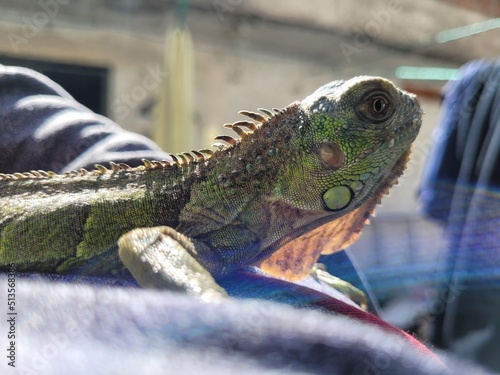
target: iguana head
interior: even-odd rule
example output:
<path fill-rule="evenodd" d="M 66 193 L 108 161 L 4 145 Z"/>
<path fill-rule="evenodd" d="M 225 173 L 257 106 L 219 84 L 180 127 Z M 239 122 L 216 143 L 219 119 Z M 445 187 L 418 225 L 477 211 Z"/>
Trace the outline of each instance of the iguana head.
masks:
<path fill-rule="evenodd" d="M 416 97 L 397 88 L 388 80 L 376 77 L 359 77 L 344 81 L 335 81 L 325 85 L 300 102 L 295 102 L 281 110 L 260 110 L 264 115 L 246 111 L 240 112 L 261 124 L 242 121 L 225 125 L 239 134 L 242 139 L 236 140 L 228 136 L 220 136 L 215 139 L 225 144 L 207 160 L 202 161 L 203 168 L 190 168 L 198 174 L 197 181 L 191 185 L 190 198 L 182 212 L 177 230 L 205 244 L 209 250 L 199 256 L 204 266 L 214 275 L 221 276 L 241 266 L 253 264 L 276 276 L 292 279 L 300 278 L 308 274 L 321 253 L 330 253 L 341 249 L 355 239 L 377 203 L 402 173 L 410 152 L 410 147 L 419 130 L 422 112 Z"/>
<path fill-rule="evenodd" d="M 274 193 L 275 199 L 310 213 L 306 219 L 299 220 L 295 231 L 282 237 L 270 246 L 274 251 L 272 255 L 258 264 L 267 272 L 291 279 L 299 278 L 307 274 L 320 253 L 331 253 L 344 247 L 355 239 L 375 206 L 402 173 L 409 156 L 411 145 L 418 133 L 421 123 L 422 112 L 416 96 L 399 89 L 386 79 L 377 77 L 357 77 L 347 81 L 334 81 L 323 86 L 299 103 L 302 118 L 290 140 L 290 148 L 294 150 L 288 157 L 288 162 L 284 163 Z"/>
<path fill-rule="evenodd" d="M 302 209 L 316 209 L 334 212 L 349 211 L 357 207 L 374 191 L 381 181 L 394 166 L 402 154 L 407 151 L 419 131 L 421 120 L 421 109 L 415 96 L 398 89 L 389 81 L 382 78 L 359 77 L 346 81 L 335 81 L 323 86 L 299 103 L 304 114 L 303 121 L 291 142 L 294 153 L 294 159 L 285 173 L 281 176 L 279 198 L 288 200 L 295 206 Z"/>

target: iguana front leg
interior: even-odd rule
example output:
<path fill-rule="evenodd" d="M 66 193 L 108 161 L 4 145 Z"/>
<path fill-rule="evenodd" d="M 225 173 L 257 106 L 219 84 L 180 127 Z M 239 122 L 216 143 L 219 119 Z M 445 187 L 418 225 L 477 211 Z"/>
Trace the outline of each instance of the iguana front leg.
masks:
<path fill-rule="evenodd" d="M 160 227 L 142 228 L 135 229 L 122 236 L 118 241 L 119 255 L 123 263 L 129 270 L 142 287 L 186 291 L 200 296 L 206 300 L 216 300 L 226 296 L 226 292 L 215 281 L 211 275 L 194 257 L 197 253 L 196 247 L 205 246 L 201 243 L 195 243 L 189 238 L 169 227 L 161 226 Z"/>
<path fill-rule="evenodd" d="M 121 237 L 118 242 L 120 258 L 141 286 L 148 288 L 177 290 L 199 295 L 203 300 L 213 301 L 227 296 L 226 292 L 214 279 L 211 275 L 195 258 L 200 247 L 207 246 L 200 242 L 193 240 L 169 227 L 163 226 L 148 228 L 139 228 L 131 231 Z M 314 278 L 339 291 L 366 309 L 367 302 L 364 293 L 358 290 L 351 285 L 327 273 L 322 267 L 317 264 L 310 273 Z"/>

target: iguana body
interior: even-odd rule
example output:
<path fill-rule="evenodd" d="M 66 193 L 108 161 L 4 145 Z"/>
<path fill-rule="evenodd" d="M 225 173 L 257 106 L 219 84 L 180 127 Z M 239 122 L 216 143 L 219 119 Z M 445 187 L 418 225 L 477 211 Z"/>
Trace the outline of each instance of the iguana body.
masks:
<path fill-rule="evenodd" d="M 101 166 L 90 172 L 82 171 L 59 175 L 38 171 L 0 176 L 0 270 L 5 270 L 14 262 L 18 271 L 31 271 L 51 273 L 80 273 L 94 275 L 115 275 L 124 271 L 123 262 L 142 285 L 160 286 L 164 284 L 197 292 L 210 277 L 219 278 L 244 265 L 258 265 L 270 273 L 291 279 L 303 277 L 308 273 L 321 252 L 332 253 L 354 239 L 377 202 L 402 172 L 421 122 L 421 110 L 415 97 L 400 90 L 387 80 L 373 77 L 358 77 L 347 81 L 335 81 L 324 86 L 302 101 L 294 103 L 281 111 L 257 113 L 242 112 L 257 122 L 241 122 L 229 125 L 242 137 L 238 141 L 224 135 L 217 138 L 228 145 L 215 152 L 193 152 L 175 156 L 170 162 L 145 162 L 144 166 L 133 168 L 112 163 L 109 170 Z M 120 259 L 117 253 L 117 242 L 120 246 Z"/>

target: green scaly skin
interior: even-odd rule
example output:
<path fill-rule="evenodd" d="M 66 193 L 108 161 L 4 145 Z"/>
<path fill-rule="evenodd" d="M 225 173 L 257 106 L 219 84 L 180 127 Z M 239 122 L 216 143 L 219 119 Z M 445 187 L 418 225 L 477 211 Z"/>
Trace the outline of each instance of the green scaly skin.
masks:
<path fill-rule="evenodd" d="M 169 162 L 148 162 L 137 168 L 113 164 L 111 170 L 98 165 L 95 170 L 56 175 L 38 171 L 0 176 L 0 270 L 5 271 L 14 262 L 18 271 L 109 276 L 127 275 L 129 271 L 142 285 L 188 290 L 195 293 L 223 293 L 213 281 L 245 265 L 264 264 L 271 273 L 280 274 L 287 260 L 271 255 L 298 237 L 330 223 L 341 223 L 346 228 L 360 216 L 373 209 L 374 203 L 401 174 L 411 146 L 420 128 L 422 112 L 415 96 L 398 89 L 389 81 L 376 77 L 357 77 L 347 81 L 334 81 L 320 88 L 307 98 L 271 114 L 244 113 L 258 123 L 241 122 L 230 125 L 242 138 L 237 140 L 227 137 L 217 139 L 229 144 L 211 154 L 207 151 L 186 153 Z M 321 250 L 304 248 L 296 250 L 311 253 L 309 262 L 314 263 Z M 292 272 L 303 276 L 304 271 L 290 266 Z"/>

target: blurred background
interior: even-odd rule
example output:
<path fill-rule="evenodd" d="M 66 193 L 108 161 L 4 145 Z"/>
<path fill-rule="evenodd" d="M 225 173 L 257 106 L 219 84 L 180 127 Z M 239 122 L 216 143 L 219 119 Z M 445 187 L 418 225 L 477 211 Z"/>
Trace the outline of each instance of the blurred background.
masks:
<path fill-rule="evenodd" d="M 26 66 L 44 73 L 61 85 L 80 102 L 96 112 L 111 118 L 125 128 L 151 137 L 170 153 L 209 146 L 214 136 L 225 133 L 222 124 L 243 119 L 236 113 L 243 109 L 283 107 L 296 100 L 300 100 L 326 82 L 358 75 L 379 75 L 391 79 L 399 86 L 418 95 L 425 112 L 423 126 L 415 144 L 411 162 L 404 176 L 383 203 L 359 240 L 349 250 L 383 309 L 382 316 L 403 328 L 414 326 L 418 315 L 441 308 L 433 303 L 445 260 L 446 243 L 441 226 L 424 218 L 418 208 L 417 191 L 426 159 L 433 144 L 433 130 L 439 121 L 443 85 L 456 78 L 457 68 L 468 61 L 483 58 L 496 58 L 500 53 L 500 0 L 309 0 L 194 0 L 186 1 L 152 0 L 0 0 L 0 64 Z M 426 329 L 424 324 L 414 329 Z"/>

